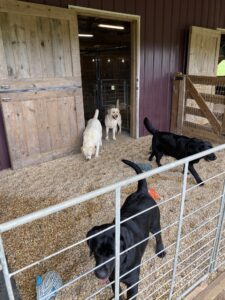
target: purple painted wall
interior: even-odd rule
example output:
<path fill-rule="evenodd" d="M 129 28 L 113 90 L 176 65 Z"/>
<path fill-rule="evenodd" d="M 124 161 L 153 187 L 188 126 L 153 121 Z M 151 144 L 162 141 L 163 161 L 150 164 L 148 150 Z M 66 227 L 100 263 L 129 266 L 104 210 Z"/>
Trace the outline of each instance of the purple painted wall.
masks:
<path fill-rule="evenodd" d="M 172 84 L 171 79 L 173 74 L 178 71 L 185 72 L 185 68 L 188 38 L 188 30 L 191 25 L 213 28 L 225 28 L 225 0 L 27 0 L 27 2 L 41 3 L 51 5 L 65 7 L 69 4 L 132 14 L 136 14 L 141 16 L 141 67 L 140 90 L 140 135 L 146 134 L 142 121 L 145 115 L 149 116 L 156 127 L 162 130 L 168 130 L 170 122 L 171 104 Z"/>

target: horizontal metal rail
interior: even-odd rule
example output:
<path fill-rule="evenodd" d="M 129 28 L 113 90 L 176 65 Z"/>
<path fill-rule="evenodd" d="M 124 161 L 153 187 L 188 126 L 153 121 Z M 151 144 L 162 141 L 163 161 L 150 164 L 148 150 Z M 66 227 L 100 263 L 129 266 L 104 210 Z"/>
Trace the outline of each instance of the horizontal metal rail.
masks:
<path fill-rule="evenodd" d="M 206 278 L 207 280 L 208 274 L 206 274 L 199 279 L 190 287 L 180 295 L 177 299 L 178 300 L 180 300 L 190 293 L 190 292 L 202 282 L 203 282 Z M 193 278 L 194 279 L 196 276 L 193 277 Z"/>
<path fill-rule="evenodd" d="M 15 275 L 28 269 L 37 265 L 62 253 L 73 248 L 74 247 L 95 237 L 111 229 L 115 228 L 115 225 L 113 225 L 91 236 L 73 244 L 56 252 L 37 261 L 22 268 L 10 273 L 10 277 Z M 138 243 L 137 243 L 129 248 L 120 253 L 120 255 L 121 255 L 127 252 L 146 241 L 147 241 L 154 238 L 157 234 L 164 231 L 173 226 L 177 224 L 178 221 L 175 221 L 175 222 L 169 225 L 160 231 L 152 235 Z M 184 218 L 187 217 L 186 215 Z"/>
<path fill-rule="evenodd" d="M 219 251 L 220 251 L 225 248 L 225 245 L 221 247 L 220 246 Z M 221 253 L 224 255 L 225 253 Z"/>
<path fill-rule="evenodd" d="M 215 269 L 217 270 L 225 264 L 225 258 L 220 264 L 216 265 L 216 268 Z"/>
<path fill-rule="evenodd" d="M 132 217 L 129 217 L 121 221 L 121 225 L 122 224 L 138 216 L 143 214 L 144 213 L 149 211 L 155 208 L 156 207 L 158 207 L 165 204 L 181 195 L 181 193 L 179 193 L 174 196 L 170 198 L 160 202 L 161 203 L 158 203 L 155 205 L 140 212 L 131 216 Z"/>
<path fill-rule="evenodd" d="M 144 281 L 156 272 L 157 272 L 161 269 L 166 265 L 174 260 L 174 258 L 173 258 L 169 260 L 153 271 L 149 273 L 147 273 L 149 274 L 143 277 L 138 281 L 132 285 L 131 286 L 120 293 L 120 296 L 124 294 L 124 293 L 128 291 L 135 286 L 143 281 Z"/>
<path fill-rule="evenodd" d="M 223 243 L 225 241 L 225 237 L 221 239 L 220 242 L 221 243 Z"/>
<path fill-rule="evenodd" d="M 216 239 L 214 237 L 213 239 L 209 241 L 209 242 L 205 244 L 200 248 L 191 254 L 189 256 L 178 263 L 178 266 L 182 264 L 189 259 L 191 259 L 189 258 L 195 255 L 200 251 L 205 248 L 205 247 L 211 243 Z"/>
<path fill-rule="evenodd" d="M 141 263 L 125 273 L 121 276 L 120 275 L 120 279 L 121 279 L 126 276 L 133 271 L 141 266 L 142 266 L 147 263 L 156 258 L 157 258 L 158 254 L 159 254 L 165 250 L 167 250 L 173 246 L 175 245 L 175 241 L 174 243 L 168 246 L 163 250 L 147 259 L 142 262 Z"/>
<path fill-rule="evenodd" d="M 115 281 L 113 281 L 109 283 L 100 289 L 98 290 L 90 296 L 86 298 L 85 299 L 85 300 L 89 300 L 94 298 L 96 296 L 102 292 L 107 288 L 111 287 L 113 283 L 114 285 Z"/>
<path fill-rule="evenodd" d="M 192 270 L 186 275 L 178 282 L 175 284 L 177 285 L 181 282 L 183 282 L 188 276 L 195 271 L 197 271 L 201 265 L 202 266 L 205 262 L 206 263 L 207 260 L 210 260 L 210 258 L 209 256 L 206 260 L 201 263 L 195 268 Z M 199 272 L 193 276 L 195 277 L 202 273 L 204 271 L 209 267 L 207 263 L 207 266 Z M 173 294 L 176 294 L 184 287 L 182 287 Z M 184 286 L 188 285 L 187 284 L 187 283 L 183 285 Z M 191 281 L 193 279 L 192 277 Z"/>
<path fill-rule="evenodd" d="M 187 215 L 186 215 L 182 218 L 185 220 L 189 217 L 202 210 L 209 206 L 221 198 L 223 196 L 221 193 L 221 195 L 215 198 L 211 201 L 209 202 L 205 205 L 199 208 L 192 212 Z"/>
<path fill-rule="evenodd" d="M 180 257 L 181 255 L 182 254 L 191 248 L 195 245 L 199 243 L 199 242 L 203 240 L 207 237 L 211 235 L 215 230 L 216 232 L 216 228 L 215 228 L 203 236 L 198 240 L 196 241 L 192 244 L 180 252 Z"/>
<path fill-rule="evenodd" d="M 167 294 L 169 294 L 170 289 L 168 289 L 161 295 L 159 295 L 161 296 L 155 299 L 155 300 L 159 300 L 164 296 Z M 147 299 L 146 297 L 145 299 Z"/>
<path fill-rule="evenodd" d="M 9 274 L 10 278 L 11 277 L 19 273 L 37 265 L 59 254 L 63 253 L 63 252 L 72 248 L 75 246 L 80 244 L 107 231 L 115 227 L 115 225 L 108 227 L 100 232 L 97 233 L 76 243 L 54 253 L 42 259 L 24 267 Z M 166 230 L 171 227 L 175 225 L 176 222 L 169 225 L 160 231 L 136 244 L 122 252 L 119 254 L 121 255 L 134 248 L 140 244 L 148 240 L 152 239 L 158 234 L 161 232 Z M 108 263 L 108 262 L 108 261 L 102 264 L 103 265 Z M 85 275 L 83 274 L 82 273 L 81 278 Z M 134 270 L 130 270 L 128 273 L 132 271 Z M 128 274 L 126 274 L 121 277 L 123 277 Z M 79 277 L 76 279 L 79 280 Z M 133 268 L 136 269 L 137 267 Z M 154 255 L 157 256 L 157 255 L 158 254 Z M 89 273 L 90 272 L 86 273 L 89 274 Z M 113 259 L 116 257 L 112 258 Z"/>
<path fill-rule="evenodd" d="M 187 266 L 184 268 L 179 272 L 177 272 L 177 276 L 181 274 L 190 267 L 203 257 L 213 249 L 208 249 L 208 250 L 194 260 Z"/>
<path fill-rule="evenodd" d="M 141 294 L 154 284 L 161 280 L 163 278 L 167 275 L 171 273 L 172 273 L 173 269 L 172 267 L 171 269 L 158 278 L 154 281 L 149 284 L 143 289 L 130 298 L 130 300 L 136 297 Z"/>
<path fill-rule="evenodd" d="M 172 281 L 172 278 L 170 279 L 166 282 L 161 285 L 160 287 L 150 294 L 149 294 L 147 298 L 145 298 L 145 300 L 148 299 L 157 292 L 164 286 L 168 284 L 168 283 Z"/>
<path fill-rule="evenodd" d="M 12 220 L 4 223 L 0 225 L 0 234 L 40 219 L 82 203 L 107 193 L 116 191 L 116 195 L 115 224 L 89 237 L 81 240 L 41 259 L 11 273 L 7 272 L 7 264 L 4 268 L 6 279 L 26 270 L 67 251 L 109 230 L 115 230 L 116 242 L 116 247 L 115 256 L 103 263 L 85 272 L 80 274 L 46 296 L 41 298 L 44 300 L 88 275 L 109 262 L 115 260 L 116 270 L 116 276 L 114 281 L 109 283 L 105 286 L 96 291 L 86 299 L 90 299 L 102 292 L 107 288 L 115 284 L 115 299 L 118 300 L 121 295 L 128 291 L 133 287 L 147 279 L 152 275 L 170 263 L 174 262 L 173 268 L 167 270 L 164 274 L 153 281 L 135 295 L 131 299 L 141 294 L 153 285 L 160 281 L 171 273 L 172 277 L 167 282 L 162 284 L 152 293 L 146 299 L 153 295 L 171 281 L 170 296 L 178 293 L 179 291 L 173 292 L 173 288 L 177 286 L 176 278 L 190 267 L 194 265 L 212 250 L 212 247 L 196 258 L 184 268 L 177 273 L 177 267 L 189 260 L 216 239 L 214 238 L 204 244 L 196 251 L 178 263 L 179 257 L 186 251 L 198 243 L 210 236 L 218 228 L 216 227 L 191 245 L 180 252 L 180 243 L 206 225 L 212 222 L 221 215 L 221 212 L 211 217 L 191 231 L 181 237 L 182 222 L 187 220 L 193 215 L 215 203 L 222 195 L 215 198 L 209 202 L 186 215 L 183 216 L 186 193 L 196 188 L 199 184 L 189 188 L 186 187 L 187 181 L 187 172 L 189 162 L 215 152 L 220 151 L 225 149 L 225 144 L 174 162 L 110 185 L 66 201 Z M 126 219 L 120 220 L 120 197 L 121 193 L 120 189 L 130 184 L 135 183 L 139 180 L 147 178 L 151 176 L 156 175 L 182 165 L 185 164 L 184 181 L 183 180 L 182 192 L 175 195 L 145 210 L 133 215 Z M 156 258 L 159 253 L 151 256 L 132 269 L 123 274 L 120 274 L 120 256 L 128 252 L 153 238 L 160 233 L 164 232 L 175 225 L 178 225 L 178 232 L 177 241 L 166 247 L 161 252 L 173 247 L 176 245 L 176 253 L 174 257 L 163 264 L 158 268 L 149 273 L 134 284 L 122 292 L 119 292 L 119 284 L 120 280 L 134 270 Z M 156 233 L 142 240 L 121 252 L 120 251 L 120 226 L 126 222 L 149 211 L 157 206 L 161 206 L 181 196 L 181 200 L 180 215 L 179 219 L 163 228 Z M 188 274 L 182 278 L 181 282 L 188 276 L 197 270 L 211 258 L 209 257 L 201 263 Z M 217 178 L 225 173 L 225 171 L 207 179 L 202 182 L 207 182 L 213 179 Z M 169 290 L 160 295 L 159 300 Z M 200 273 L 198 272 L 192 279 L 192 280 Z M 1 259 L 4 260 L 4 252 Z M 220 251 L 225 247 L 220 247 Z M 207 269 L 204 268 L 201 273 Z M 210 266 L 207 263 L 207 268 Z M 9 299 L 14 299 L 13 296 Z M 220 257 L 216 255 L 216 258 Z"/>
<path fill-rule="evenodd" d="M 198 230 L 206 225 L 211 222 L 219 216 L 219 214 L 218 214 L 213 217 L 202 223 L 200 223 L 202 224 L 187 234 L 182 237 L 181 240 L 185 239 L 186 238 Z"/>
<path fill-rule="evenodd" d="M 185 158 L 173 162 L 160 167 L 132 177 L 127 179 L 104 187 L 96 190 L 58 204 L 54 205 L 48 207 L 26 215 L 12 220 L 4 223 L 0 224 L 0 233 L 8 231 L 19 226 L 21 226 L 31 222 L 71 207 L 77 204 L 79 204 L 91 199 L 99 196 L 103 194 L 111 192 L 120 187 L 121 188 L 130 184 L 135 183 L 138 181 L 163 172 L 182 165 L 193 160 L 197 159 L 215 152 L 220 151 L 225 149 L 225 143 L 224 145 L 220 145 L 213 148 Z"/>
<path fill-rule="evenodd" d="M 206 183 L 211 180 L 221 176 L 221 175 L 225 174 L 225 171 L 222 172 L 211 177 L 205 180 L 200 183 L 193 186 L 187 189 L 186 192 L 192 191 L 194 189 L 198 187 L 203 183 Z"/>
<path fill-rule="evenodd" d="M 181 291 L 184 287 L 188 285 L 190 282 L 191 281 L 196 277 L 197 277 L 202 273 L 206 271 L 207 268 L 208 270 L 208 265 L 203 269 L 199 271 L 201 272 L 199 272 L 192 277 L 190 281 L 184 284 L 181 288 L 176 291 L 175 291 L 174 295 Z M 206 274 L 206 277 L 204 279 L 208 277 L 208 274 Z M 184 279 L 183 277 L 182 281 Z M 189 293 L 191 291 L 190 289 Z M 180 299 L 180 298 L 181 297 L 177 298 Z"/>

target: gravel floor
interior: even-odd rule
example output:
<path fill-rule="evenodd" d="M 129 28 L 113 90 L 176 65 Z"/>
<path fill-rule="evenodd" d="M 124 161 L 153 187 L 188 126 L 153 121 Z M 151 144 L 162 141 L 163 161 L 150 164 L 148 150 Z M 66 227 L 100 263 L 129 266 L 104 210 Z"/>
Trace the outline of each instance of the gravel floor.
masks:
<path fill-rule="evenodd" d="M 81 154 L 73 155 L 36 166 L 15 171 L 9 170 L 0 172 L 0 219 L 1 223 L 26 214 L 94 190 L 103 186 L 134 175 L 134 171 L 119 161 L 124 158 L 139 162 L 147 162 L 150 138 L 146 137 L 135 140 L 124 135 L 119 137 L 117 141 L 104 141 L 99 158 L 86 162 Z M 11 271 L 14 271 L 43 257 L 85 238 L 86 233 L 92 226 L 101 224 L 114 220 L 114 194 L 110 193 L 48 217 L 3 234 L 6 252 Z M 190 283 L 207 271 L 208 259 L 211 253 L 210 247 L 214 241 L 214 232 L 209 233 L 215 228 L 219 209 L 219 199 L 212 204 L 192 215 L 184 219 L 182 230 L 181 253 L 179 259 L 178 272 L 175 289 L 176 295 L 183 289 L 187 288 Z M 92 268 L 95 260 L 89 256 L 88 248 L 85 243 L 37 266 L 23 272 L 15 277 L 22 300 L 30 300 L 35 299 L 35 276 L 52 269 L 59 272 L 65 282 Z M 139 299 L 167 299 L 167 295 L 170 285 L 171 271 L 175 249 L 177 224 L 163 231 L 164 246 L 169 247 L 166 257 L 162 259 L 154 258 L 143 265 L 141 269 L 141 278 L 147 277 L 139 285 L 140 294 Z M 185 215 L 189 214 L 195 210 L 208 203 L 221 194 L 225 177 L 224 174 L 206 183 L 204 187 L 198 187 L 187 192 L 185 207 Z M 148 185 L 156 190 L 161 197 L 159 204 L 176 194 L 180 193 L 182 184 L 182 167 L 148 178 Z M 103 287 L 91 273 L 60 293 L 56 298 L 61 300 L 84 299 Z M 208 163 L 202 160 L 196 167 L 200 175 L 204 180 L 225 170 L 225 152 L 220 152 L 216 161 Z M 177 221 L 179 210 L 180 196 L 168 202 L 160 205 L 162 229 Z M 148 244 L 143 261 L 154 255 L 154 247 L 155 243 L 152 238 Z M 112 295 L 110 288 L 106 288 L 94 298 L 97 299 L 109 299 Z M 122 189 L 122 201 L 137 188 L 135 184 Z M 188 175 L 188 188 L 194 185 L 193 177 Z M 172 158 L 164 157 L 161 163 L 165 164 L 171 162 Z M 190 232 L 209 219 L 213 219 L 194 232 Z M 220 252 L 220 261 L 225 260 L 224 247 Z M 198 239 L 202 239 L 198 243 L 194 244 Z M 224 240 L 220 247 L 225 246 Z M 151 166 L 156 167 L 155 161 Z M 225 237 L 225 229 L 222 236 Z M 192 248 L 186 249 L 193 244 Z"/>

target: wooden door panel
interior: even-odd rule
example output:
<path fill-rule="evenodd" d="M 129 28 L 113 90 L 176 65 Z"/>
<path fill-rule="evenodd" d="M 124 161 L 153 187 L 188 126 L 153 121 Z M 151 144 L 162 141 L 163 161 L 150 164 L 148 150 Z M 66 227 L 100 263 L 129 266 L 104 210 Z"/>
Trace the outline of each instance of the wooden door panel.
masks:
<path fill-rule="evenodd" d="M 0 5 L 0 96 L 8 143 L 12 167 L 16 168 L 61 156 L 78 149 L 81 143 L 82 132 L 84 128 L 84 115 L 81 82 L 80 57 L 76 11 L 31 3 L 11 2 Z"/>
<path fill-rule="evenodd" d="M 220 40 L 221 35 L 219 31 L 205 28 L 197 27 L 193 26 L 190 31 L 189 42 L 188 57 L 187 70 L 187 74 L 194 75 L 199 75 L 212 76 L 216 75 L 219 54 Z"/>
<path fill-rule="evenodd" d="M 55 91 L 49 91 L 46 98 L 46 92 L 32 93 L 20 93 L 19 98 L 17 93 L 12 93 L 1 95 L 3 113 L 10 152 L 10 156 L 13 168 L 23 167 L 29 164 L 39 163 L 47 159 L 58 157 L 65 153 L 69 153 L 76 150 L 80 147 L 80 137 L 82 132 L 78 128 L 77 122 L 76 101 L 76 92 L 72 91 L 66 95 L 65 91 L 57 92 L 57 98 Z"/>
<path fill-rule="evenodd" d="M 187 74 L 192 75 L 216 76 L 217 67 L 218 63 L 221 33 L 219 31 L 200 27 L 192 26 L 190 30 L 189 39 L 188 57 L 187 66 Z M 195 88 L 201 93 L 215 94 L 215 86 L 195 84 Z M 194 122 L 201 125 L 208 124 L 208 120 L 205 118 L 188 115 L 186 117 L 186 121 Z M 188 107 L 199 108 L 195 101 L 190 100 L 192 99 L 187 99 L 187 103 Z M 210 110 L 214 110 L 214 106 L 211 102 L 210 104 L 208 104 Z"/>

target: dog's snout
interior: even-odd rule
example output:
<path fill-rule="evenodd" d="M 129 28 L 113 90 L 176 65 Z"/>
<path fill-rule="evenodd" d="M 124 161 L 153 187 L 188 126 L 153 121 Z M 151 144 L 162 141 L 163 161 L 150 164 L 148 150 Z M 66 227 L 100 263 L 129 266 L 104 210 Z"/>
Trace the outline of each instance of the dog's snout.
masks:
<path fill-rule="evenodd" d="M 104 279 L 108 278 L 108 273 L 106 269 L 107 268 L 98 268 L 100 269 L 96 269 L 95 272 L 96 277 L 100 279 Z"/>

